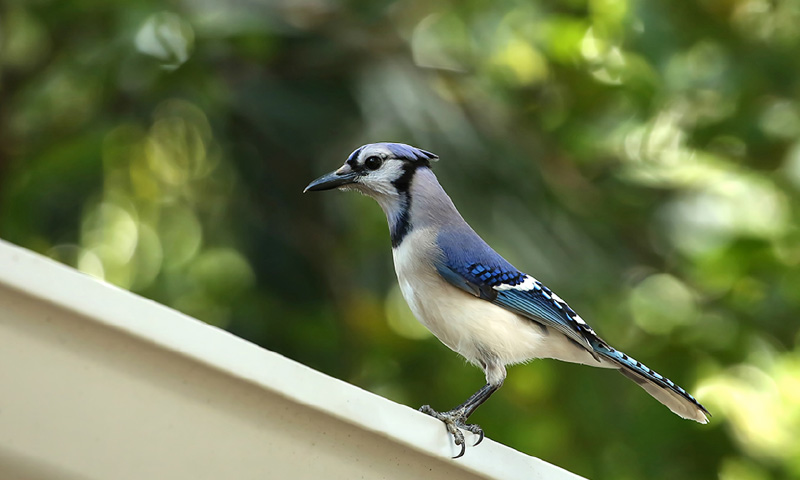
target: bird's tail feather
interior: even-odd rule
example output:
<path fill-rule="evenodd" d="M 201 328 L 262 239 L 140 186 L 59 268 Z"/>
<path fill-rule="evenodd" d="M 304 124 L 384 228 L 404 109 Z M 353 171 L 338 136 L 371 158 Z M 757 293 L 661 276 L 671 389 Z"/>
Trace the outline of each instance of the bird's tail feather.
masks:
<path fill-rule="evenodd" d="M 621 373 L 638 384 L 652 396 L 682 418 L 694 420 L 703 424 L 708 423 L 710 414 L 692 395 L 669 379 L 663 376 L 627 355 L 603 343 L 597 343 L 593 345 L 595 352 L 618 366 Z"/>

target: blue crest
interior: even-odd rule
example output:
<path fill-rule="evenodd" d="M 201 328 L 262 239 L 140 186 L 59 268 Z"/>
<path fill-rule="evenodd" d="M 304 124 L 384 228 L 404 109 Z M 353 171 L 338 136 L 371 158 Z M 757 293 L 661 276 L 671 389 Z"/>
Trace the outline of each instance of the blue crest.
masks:
<path fill-rule="evenodd" d="M 371 145 L 376 145 L 381 146 L 388 150 L 394 157 L 398 159 L 429 166 L 430 162 L 438 160 L 438 156 L 430 152 L 407 144 L 386 142 L 379 142 L 381 143 L 368 144 L 361 146 L 350 154 L 347 160 L 350 164 L 357 159 L 361 152 L 367 147 Z"/>
<path fill-rule="evenodd" d="M 428 164 L 432 161 L 438 160 L 438 156 L 428 151 L 417 148 L 406 144 L 398 143 L 383 143 L 384 146 L 391 151 L 396 158 L 406 160 L 412 162 L 421 162 Z"/>

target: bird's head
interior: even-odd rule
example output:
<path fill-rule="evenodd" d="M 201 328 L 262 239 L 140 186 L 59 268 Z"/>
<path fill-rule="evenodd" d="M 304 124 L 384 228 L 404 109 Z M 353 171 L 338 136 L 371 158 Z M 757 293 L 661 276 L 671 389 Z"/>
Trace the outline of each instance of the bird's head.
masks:
<path fill-rule="evenodd" d="M 402 196 L 408 189 L 417 167 L 430 167 L 430 162 L 438 160 L 436 155 L 424 150 L 404 144 L 396 143 L 375 143 L 365 145 L 353 151 L 342 167 L 315 180 L 306 187 L 304 192 L 327 190 L 335 188 L 342 190 L 355 190 L 381 201 Z"/>

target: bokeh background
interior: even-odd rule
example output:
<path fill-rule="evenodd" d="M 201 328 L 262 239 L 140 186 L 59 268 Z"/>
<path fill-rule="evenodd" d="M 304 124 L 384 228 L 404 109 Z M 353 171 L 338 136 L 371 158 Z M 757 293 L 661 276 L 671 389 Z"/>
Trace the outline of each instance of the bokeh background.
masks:
<path fill-rule="evenodd" d="M 505 386 L 472 417 L 492 438 L 592 479 L 695 479 L 748 480 L 800 478 L 800 72 L 800 4 L 795 0 L 494 0 L 189 0 L 181 1 L 5 0 L 0 6 L 0 236 L 222 328 L 334 376 L 413 407 L 428 403 L 442 410 L 460 403 L 483 383 L 482 373 L 448 350 L 416 323 L 402 300 L 394 276 L 386 221 L 372 200 L 346 193 L 300 194 L 310 180 L 337 167 L 360 144 L 387 140 L 411 143 L 439 154 L 435 171 L 467 220 L 504 256 L 557 291 L 607 340 L 694 392 L 715 416 L 706 427 L 679 419 L 617 373 L 545 360 L 511 368 Z"/>

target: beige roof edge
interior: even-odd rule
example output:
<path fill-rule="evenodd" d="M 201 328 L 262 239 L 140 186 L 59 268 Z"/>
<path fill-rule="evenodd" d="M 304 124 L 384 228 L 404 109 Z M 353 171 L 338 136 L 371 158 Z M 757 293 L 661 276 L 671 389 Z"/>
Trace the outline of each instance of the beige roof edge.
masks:
<path fill-rule="evenodd" d="M 493 441 L 487 438 L 479 447 L 468 448 L 465 456 L 456 460 L 451 459 L 456 450 L 440 422 L 409 408 L 322 373 L 157 303 L 93 278 L 38 254 L 0 240 L 0 286 L 48 304 L 58 309 L 76 313 L 82 318 L 152 345 L 158 349 L 190 359 L 225 375 L 238 379 L 363 430 L 377 434 L 404 448 L 397 451 L 414 451 L 435 463 L 444 462 L 448 468 L 486 478 L 509 479 L 576 479 L 581 478 L 562 469 Z M 0 438 L 0 465 L 4 457 Z M 4 320 L 0 317 L 0 336 Z M 467 433 L 469 445 L 474 437 Z M 0 365 L 0 382 L 4 374 Z"/>

